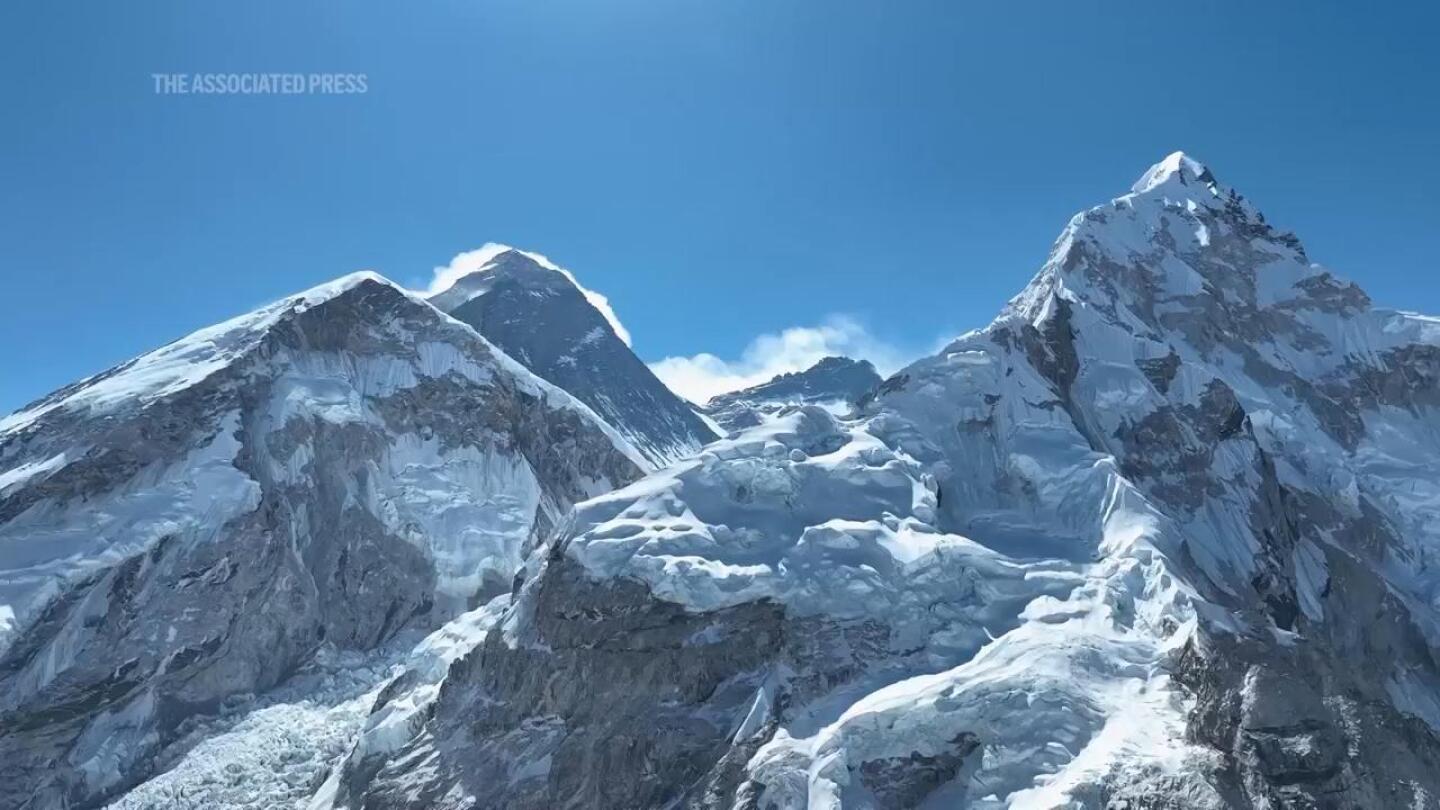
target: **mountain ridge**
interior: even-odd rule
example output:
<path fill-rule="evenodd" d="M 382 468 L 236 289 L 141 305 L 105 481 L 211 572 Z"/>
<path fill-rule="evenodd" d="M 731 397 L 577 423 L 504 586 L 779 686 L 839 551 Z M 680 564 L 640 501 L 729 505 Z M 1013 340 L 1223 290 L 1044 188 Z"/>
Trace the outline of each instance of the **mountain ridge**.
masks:
<path fill-rule="evenodd" d="M 374 652 L 402 634 L 437 625 L 507 588 L 528 549 L 562 519 L 570 504 L 641 475 L 643 460 L 583 404 L 528 372 L 468 327 L 379 276 L 360 273 L 194 334 L 94 378 L 8 421 L 0 440 L 0 460 L 44 470 L 0 490 L 0 593 L 8 618 L 0 671 L 0 806 L 93 806 L 138 782 L 182 735 L 188 720 L 213 714 L 233 698 L 274 688 L 324 649 Z"/>
<path fill-rule="evenodd" d="M 824 404 L 833 409 L 844 411 L 857 405 L 880 384 L 881 379 L 871 362 L 839 356 L 830 356 L 821 359 L 807 369 L 779 374 L 767 381 L 744 389 L 715 396 L 706 403 L 703 410 L 720 425 L 730 431 L 751 427 L 788 407 L 804 404 Z"/>
<path fill-rule="evenodd" d="M 894 374 L 853 418 L 806 406 L 709 446 L 698 457 L 580 505 L 474 654 L 446 678 L 434 713 L 411 740 L 343 771 L 333 806 L 461 806 L 585 806 L 1038 807 L 1437 806 L 1440 752 L 1435 581 L 1423 573 L 1440 543 L 1436 321 L 1373 310 L 1362 293 L 1309 263 L 1296 238 L 1276 229 L 1197 161 L 1173 155 L 1145 173 L 1130 193 L 1076 215 L 1062 232 L 1045 266 L 994 322 Z M 538 692 L 525 672 L 589 672 L 551 680 Z M 624 740 L 624 759 L 596 759 L 613 740 Z"/>
<path fill-rule="evenodd" d="M 716 436 L 688 405 L 661 383 L 614 330 L 618 322 L 591 300 L 572 274 L 533 254 L 494 245 L 496 252 L 478 269 L 456 280 L 452 287 L 431 297 L 432 304 L 471 326 L 539 376 L 576 395 L 639 449 L 653 466 L 662 466 L 692 453 Z"/>
<path fill-rule="evenodd" d="M 105 536 L 120 493 L 155 520 L 126 530 L 154 541 L 96 563 L 24 624 L 0 663 L 0 799 L 38 790 L 37 807 L 96 804 L 166 763 L 118 806 L 229 807 L 262 795 L 327 808 L 840 807 L 1440 807 L 1440 412 L 1440 319 L 1377 308 L 1362 289 L 1309 260 L 1302 245 L 1198 160 L 1177 151 L 1145 171 L 1127 193 L 1071 217 L 1039 271 L 991 322 L 902 369 L 842 408 L 783 384 L 777 407 L 726 437 L 667 456 L 637 456 L 628 434 L 581 401 L 591 378 L 570 378 L 573 396 L 539 378 L 607 321 L 573 282 L 518 251 L 509 270 L 469 281 L 452 310 L 476 303 L 473 328 L 406 294 L 360 281 L 324 318 L 307 309 L 257 347 L 212 334 L 159 356 L 209 363 L 240 347 L 270 365 L 202 377 L 143 373 L 116 408 L 82 384 L 0 433 L 0 551 L 41 547 L 35 539 Z M 172 739 L 174 718 L 246 689 L 297 702 L 249 714 L 255 727 L 208 736 L 192 750 Z M 240 768 L 257 782 L 238 794 L 215 758 L 253 755 L 248 739 L 288 740 Z M 271 655 L 315 672 L 352 674 L 315 689 L 266 663 Z M 97 435 L 112 443 L 80 472 L 68 453 Z M 166 514 L 153 503 L 220 491 L 225 512 L 202 497 Z M 231 624 L 193 623 L 182 609 L 199 603 Z M 334 714 L 295 712 L 307 695 Z M 176 452 L 179 465 L 135 455 Z M 609 327 L 607 345 L 634 357 Z"/>

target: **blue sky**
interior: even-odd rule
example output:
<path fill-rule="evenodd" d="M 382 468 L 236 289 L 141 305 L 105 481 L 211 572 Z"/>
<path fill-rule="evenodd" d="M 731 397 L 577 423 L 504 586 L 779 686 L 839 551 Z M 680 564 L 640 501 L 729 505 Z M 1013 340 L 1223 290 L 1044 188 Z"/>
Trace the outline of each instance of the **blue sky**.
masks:
<path fill-rule="evenodd" d="M 849 345 L 902 355 L 928 349 L 939 336 L 983 324 L 1037 269 L 1071 213 L 1119 194 L 1150 164 L 1178 147 L 1198 157 L 1306 242 L 1311 256 L 1364 285 L 1379 303 L 1440 313 L 1432 240 L 1440 226 L 1440 107 L 1434 90 L 1440 63 L 1430 40 L 1440 21 L 1429 3 L 1346 9 L 1340 3 L 1015 3 L 675 0 L 640 2 L 177 2 L 6 3 L 0 13 L 0 282 L 0 412 L 199 327 L 360 267 L 420 285 L 456 254 L 498 240 L 544 253 L 608 296 L 645 360 L 709 352 L 746 369 L 783 341 L 751 345 L 757 336 L 829 323 Z M 363 72 L 369 92 L 350 96 L 158 96 L 152 91 L 154 72 Z"/>

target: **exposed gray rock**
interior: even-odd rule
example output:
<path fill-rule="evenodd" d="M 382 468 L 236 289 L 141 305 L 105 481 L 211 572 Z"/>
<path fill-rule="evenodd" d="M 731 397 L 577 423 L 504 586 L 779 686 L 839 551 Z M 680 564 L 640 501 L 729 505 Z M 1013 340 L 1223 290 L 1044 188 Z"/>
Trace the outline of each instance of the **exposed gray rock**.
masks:
<path fill-rule="evenodd" d="M 691 454 L 717 436 L 681 399 L 669 390 L 617 335 L 609 322 L 586 298 L 569 277 L 519 250 L 506 250 L 497 254 L 487 265 L 431 299 L 435 305 L 476 330 L 537 375 L 577 397 L 633 443 L 653 463 L 662 465 Z"/>
<path fill-rule="evenodd" d="M 766 416 L 778 413 L 789 407 L 807 404 L 827 404 L 842 409 L 854 407 L 872 396 L 882 381 L 871 362 L 836 356 L 824 358 L 804 371 L 781 374 L 762 384 L 714 397 L 706 403 L 704 411 L 723 427 L 732 432 L 760 424 Z"/>
<path fill-rule="evenodd" d="M 901 810 L 919 807 L 938 790 L 947 785 L 963 779 L 963 772 L 967 763 L 974 764 L 975 755 L 981 747 L 980 740 L 973 734 L 963 733 L 952 740 L 952 750 L 939 755 L 925 755 L 914 751 L 908 757 L 871 760 L 860 764 L 859 779 L 874 796 L 878 808 Z"/>
<path fill-rule="evenodd" d="M 1342 808 L 1369 807 L 1436 808 L 1440 803 L 1435 790 L 1440 758 L 1440 737 L 1420 720 L 1403 715 L 1350 670 L 1347 662 L 1302 641 L 1295 647 L 1277 647 L 1257 639 L 1227 639 L 1206 634 L 1187 649 L 1176 667 L 1177 676 L 1197 697 L 1190 728 L 1196 740 L 1225 752 L 1225 767 L 1214 775 L 1232 807 Z"/>
<path fill-rule="evenodd" d="M 510 639 L 497 627 L 479 649 L 452 667 L 425 733 L 364 783 L 357 773 L 344 792 L 354 807 L 463 807 L 512 808 L 657 807 L 680 801 L 720 763 L 785 643 L 784 617 L 777 605 L 755 604 L 710 615 L 694 615 L 648 596 L 640 585 L 589 583 L 573 563 L 556 556 L 545 574 L 521 597 L 530 620 L 520 638 Z"/>

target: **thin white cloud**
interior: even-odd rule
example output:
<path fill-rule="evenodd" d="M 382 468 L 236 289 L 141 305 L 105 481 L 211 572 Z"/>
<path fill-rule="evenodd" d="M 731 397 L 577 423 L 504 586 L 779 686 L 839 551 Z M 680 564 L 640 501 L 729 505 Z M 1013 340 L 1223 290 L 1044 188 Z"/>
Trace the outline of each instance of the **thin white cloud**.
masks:
<path fill-rule="evenodd" d="M 513 248 L 502 244 L 491 242 L 478 249 L 460 253 L 451 259 L 448 265 L 433 268 L 433 277 L 424 293 L 427 297 L 435 295 L 448 289 L 465 276 L 478 271 L 488 264 L 498 255 Z"/>
<path fill-rule="evenodd" d="M 686 357 L 671 356 L 650 364 L 650 368 L 672 391 L 693 402 L 703 404 L 716 395 L 745 388 L 765 382 L 777 375 L 805 370 L 826 356 L 841 355 L 870 361 L 882 375 L 888 375 L 924 352 L 908 352 L 871 334 L 859 321 L 847 316 L 836 315 L 825 319 L 820 325 L 791 327 L 780 332 L 758 336 L 743 349 L 738 359 L 726 360 L 708 352 Z"/>
<path fill-rule="evenodd" d="M 632 344 L 631 334 L 623 325 L 606 297 L 583 286 L 571 272 L 557 265 L 545 256 L 534 252 L 521 250 L 499 243 L 488 243 L 478 249 L 460 253 L 453 258 L 448 265 L 434 268 L 434 276 L 424 293 L 428 298 L 452 287 L 461 278 L 482 269 L 501 253 L 512 250 L 516 250 L 546 268 L 562 274 L 581 291 L 589 303 L 603 315 L 617 335 L 627 346 Z"/>

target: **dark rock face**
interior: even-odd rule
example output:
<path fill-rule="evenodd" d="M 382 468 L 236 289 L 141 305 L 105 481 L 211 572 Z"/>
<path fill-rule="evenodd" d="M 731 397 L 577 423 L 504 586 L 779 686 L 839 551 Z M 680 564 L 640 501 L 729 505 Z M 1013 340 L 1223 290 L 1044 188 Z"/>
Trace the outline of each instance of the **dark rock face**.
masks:
<path fill-rule="evenodd" d="M 913 751 L 908 757 L 873 760 L 862 763 L 859 769 L 859 778 L 872 793 L 879 807 L 888 808 L 917 808 L 938 790 L 961 779 L 967 763 L 974 765 L 974 754 L 982 745 L 975 734 L 963 733 L 952 740 L 952 749 L 940 755 L 924 755 Z"/>
<path fill-rule="evenodd" d="M 0 522 L 24 520 L 37 531 L 61 520 L 99 522 L 107 493 L 128 491 L 208 442 L 234 442 L 231 477 L 246 482 L 255 504 L 236 503 L 233 516 L 218 524 L 187 524 L 114 565 L 72 578 L 24 625 L 0 661 L 0 807 L 90 807 L 144 777 L 154 757 L 188 718 L 213 711 L 230 696 L 262 692 L 286 677 L 323 643 L 344 649 L 371 650 L 407 627 L 430 627 L 460 609 L 430 544 L 444 539 L 391 517 L 403 493 L 391 478 L 399 464 L 458 464 L 469 457 L 516 465 L 515 494 L 534 486 L 533 528 L 546 532 L 570 504 L 595 492 L 596 482 L 623 483 L 640 473 L 590 418 L 497 364 L 485 344 L 388 285 L 366 280 L 326 301 L 284 315 L 255 339 L 253 348 L 203 381 L 143 406 L 128 403 L 98 419 L 77 410 L 54 409 L 23 431 L 5 436 L 4 454 L 45 454 L 78 441 L 91 447 L 83 457 L 43 481 L 0 499 Z M 342 385 L 359 394 L 344 417 L 323 397 Z M 423 357 L 437 345 L 454 354 L 440 371 Z M 335 370 L 325 388 L 307 387 L 317 366 Z M 375 376 L 388 374 L 417 384 L 379 385 Z M 492 589 L 508 588 L 508 572 L 493 571 Z M 484 596 L 483 577 L 471 599 Z"/>
<path fill-rule="evenodd" d="M 1435 807 L 1437 799 L 1432 791 L 1440 761 L 1440 736 L 1418 719 L 1401 714 L 1342 660 L 1321 648 L 1305 643 L 1295 648 L 1267 649 L 1255 640 L 1234 640 L 1205 635 L 1185 650 L 1176 667 L 1177 677 L 1197 696 L 1190 729 L 1196 740 L 1226 753 L 1224 768 L 1215 775 L 1235 806 L 1336 808 L 1365 807 Z"/>
<path fill-rule="evenodd" d="M 763 384 L 712 398 L 705 406 L 705 412 L 727 430 L 735 431 L 759 424 L 764 415 L 777 413 L 787 407 L 817 403 L 836 403 L 853 406 L 872 395 L 882 381 L 871 362 L 841 357 L 826 357 L 805 371 L 780 375 Z"/>
<path fill-rule="evenodd" d="M 1144 359 L 1137 361 L 1137 364 L 1150 382 L 1161 394 L 1168 393 L 1169 387 L 1180 367 L 1180 357 L 1173 350 L 1163 358 L 1153 359 Z"/>
<path fill-rule="evenodd" d="M 572 563 L 556 555 L 541 578 L 521 596 L 530 621 L 516 640 L 497 627 L 474 653 L 453 665 L 425 734 L 363 782 L 346 784 L 356 807 L 471 807 L 512 808 L 657 807 L 679 802 L 694 807 L 701 797 L 686 792 L 705 783 L 721 796 L 733 793 L 736 774 L 726 774 L 724 759 L 772 666 L 787 645 L 784 615 L 778 606 L 758 603 L 710 614 L 694 614 L 649 596 L 643 587 L 631 583 L 593 584 Z M 416 765 L 431 763 L 418 786 Z"/>
<path fill-rule="evenodd" d="M 576 396 L 627 438 L 652 462 L 661 465 L 690 454 L 716 437 L 686 403 L 666 388 L 613 331 L 608 321 L 562 273 L 544 267 L 520 251 L 510 250 L 498 255 L 491 264 L 431 300 L 444 311 L 470 326 L 540 377 Z"/>
<path fill-rule="evenodd" d="M 514 615 L 525 618 L 514 628 L 496 627 L 476 650 L 452 666 L 424 731 L 403 749 L 385 757 L 346 762 L 335 805 L 358 808 L 510 808 L 667 807 L 770 807 L 763 784 L 751 781 L 744 764 L 794 712 L 891 655 L 891 630 L 876 622 L 791 617 L 780 605 L 764 601 L 699 614 L 654 597 L 643 585 L 627 581 L 595 582 L 557 545 L 538 577 L 522 589 Z M 886 807 L 910 807 L 953 777 L 976 749 L 973 739 L 957 738 L 952 754 L 895 763 L 877 760 L 864 770 Z"/>

